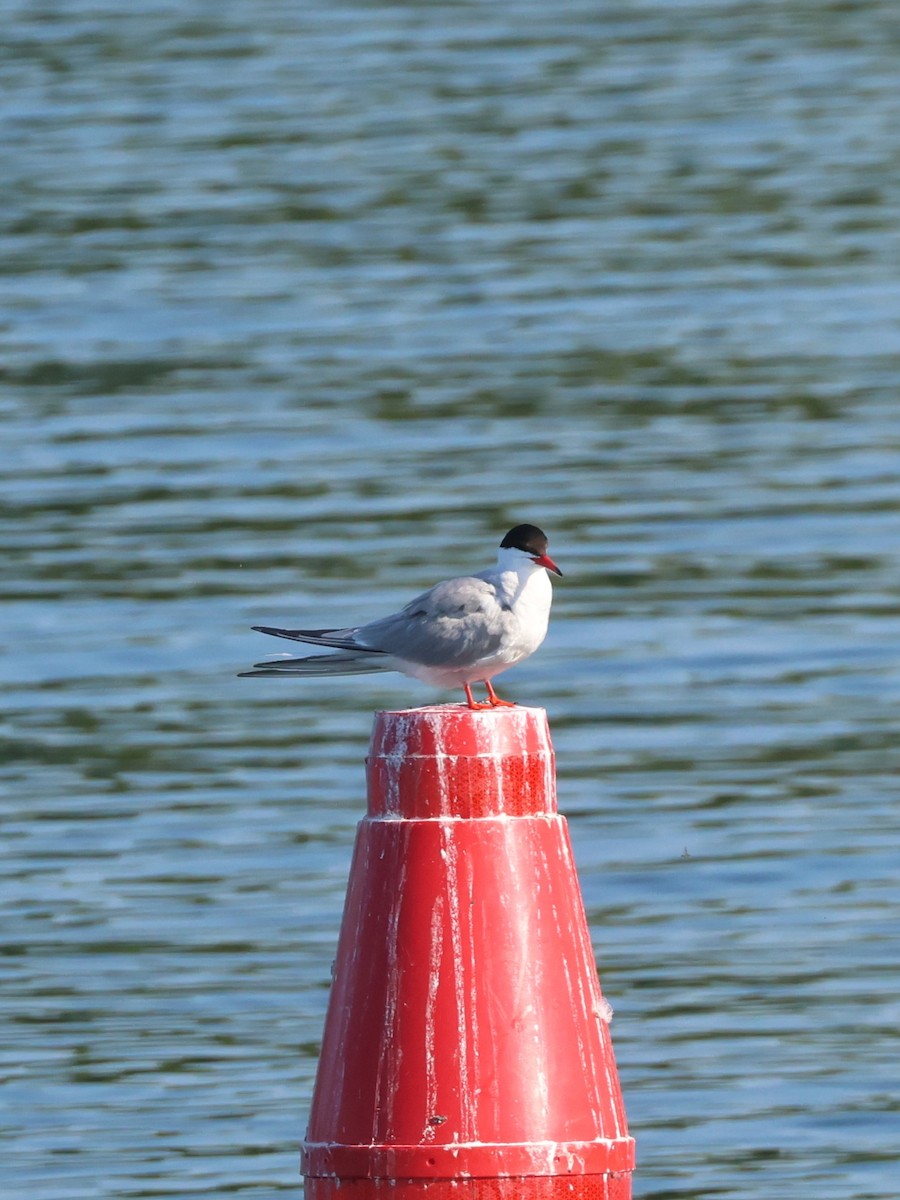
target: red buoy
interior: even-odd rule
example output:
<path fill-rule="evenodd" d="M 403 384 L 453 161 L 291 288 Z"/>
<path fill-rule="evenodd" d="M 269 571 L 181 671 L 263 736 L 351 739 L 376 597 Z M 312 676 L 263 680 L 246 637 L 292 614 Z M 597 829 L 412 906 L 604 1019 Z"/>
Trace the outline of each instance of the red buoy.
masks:
<path fill-rule="evenodd" d="M 358 831 L 302 1165 L 308 1200 L 368 1200 L 373 1197 L 491 1200 L 630 1199 L 634 1161 L 609 1032 L 609 1008 L 602 997 L 565 821 L 556 811 L 554 758 L 544 710 L 518 707 L 481 711 L 450 705 L 377 714 L 368 761 L 368 812 Z"/>

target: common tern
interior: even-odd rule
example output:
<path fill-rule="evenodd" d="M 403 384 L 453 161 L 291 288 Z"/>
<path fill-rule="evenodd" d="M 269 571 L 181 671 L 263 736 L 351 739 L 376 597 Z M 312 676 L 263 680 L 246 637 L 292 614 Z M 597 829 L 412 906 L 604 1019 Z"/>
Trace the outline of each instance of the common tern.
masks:
<path fill-rule="evenodd" d="M 495 566 L 473 575 L 454 578 L 438 583 L 392 615 L 356 627 L 308 630 L 253 626 L 256 631 L 325 648 L 332 653 L 301 657 L 286 657 L 257 664 L 241 676 L 318 676 L 397 671 L 440 688 L 463 688 L 469 709 L 481 710 L 514 704 L 497 696 L 491 679 L 531 655 L 545 639 L 553 593 L 548 573 L 563 574 L 547 553 L 548 539 L 535 525 L 521 524 L 508 531 L 500 545 Z M 487 704 L 475 701 L 470 685 L 483 682 L 487 690 Z"/>

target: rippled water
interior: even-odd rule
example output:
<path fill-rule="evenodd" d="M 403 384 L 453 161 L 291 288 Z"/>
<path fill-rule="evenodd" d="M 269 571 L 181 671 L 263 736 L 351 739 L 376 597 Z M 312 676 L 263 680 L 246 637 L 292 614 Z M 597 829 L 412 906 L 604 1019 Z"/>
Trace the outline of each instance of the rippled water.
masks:
<path fill-rule="evenodd" d="M 561 801 L 570 818 L 639 1159 L 636 1196 L 885 1200 L 897 1195 L 898 774 L 900 458 L 900 141 L 900 18 L 892 3 L 701 2 L 336 5 L 1 1 L 5 126 L 0 145 L 0 503 L 3 512 L 2 965 L 4 1185 L 15 1200 L 298 1195 L 297 1169 L 374 707 L 435 700 L 433 691 L 398 677 L 302 682 L 234 678 L 270 648 L 251 623 L 345 624 L 389 609 L 440 576 L 489 564 L 501 533 L 520 519 L 542 524 L 564 571 L 546 648 L 506 679 L 505 693 L 548 707 L 559 758 Z"/>

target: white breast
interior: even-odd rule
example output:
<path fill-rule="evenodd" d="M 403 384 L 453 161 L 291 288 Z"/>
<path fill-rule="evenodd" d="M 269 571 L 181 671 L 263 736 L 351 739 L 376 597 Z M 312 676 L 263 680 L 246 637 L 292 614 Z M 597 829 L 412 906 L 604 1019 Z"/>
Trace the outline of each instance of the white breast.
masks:
<path fill-rule="evenodd" d="M 525 578 L 515 576 L 516 590 L 510 598 L 511 613 L 516 619 L 510 622 L 504 657 L 510 666 L 533 653 L 541 644 L 546 636 L 552 599 L 552 586 L 546 571 L 540 568 L 529 572 Z M 515 573 L 505 572 L 504 577 Z"/>

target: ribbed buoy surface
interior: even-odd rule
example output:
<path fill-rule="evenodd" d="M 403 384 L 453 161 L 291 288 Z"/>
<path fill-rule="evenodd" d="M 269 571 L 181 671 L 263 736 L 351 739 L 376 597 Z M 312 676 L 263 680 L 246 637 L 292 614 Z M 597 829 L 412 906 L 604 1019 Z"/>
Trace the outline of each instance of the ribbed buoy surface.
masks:
<path fill-rule="evenodd" d="M 377 714 L 368 762 L 368 815 L 359 825 L 302 1165 L 309 1200 L 361 1200 L 388 1192 L 399 1200 L 424 1194 L 481 1200 L 557 1199 L 629 1200 L 634 1163 L 609 1032 L 565 821 L 556 811 L 554 759 L 544 711 L 517 707 L 475 712 L 456 705 Z"/>

